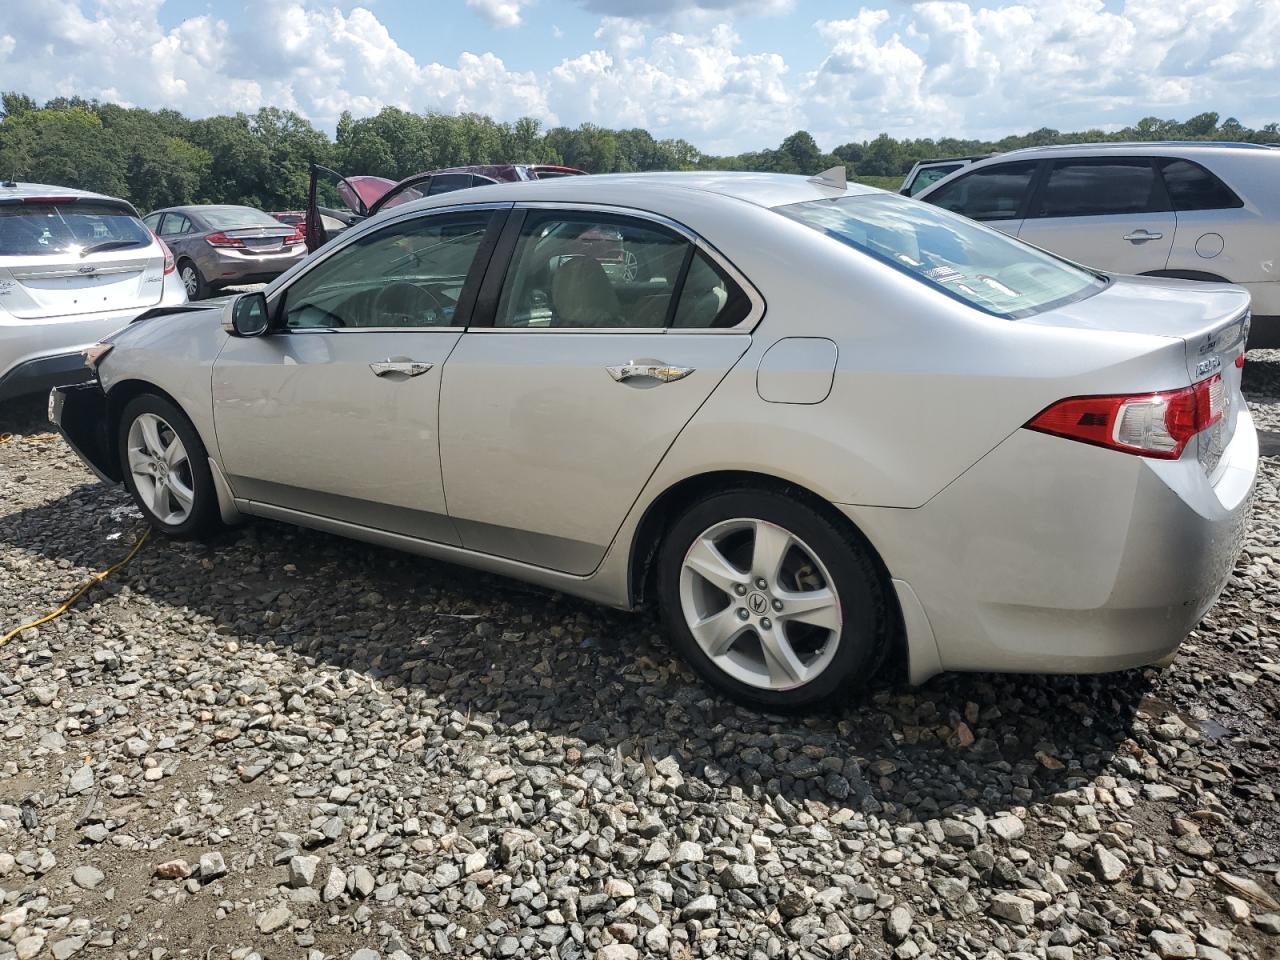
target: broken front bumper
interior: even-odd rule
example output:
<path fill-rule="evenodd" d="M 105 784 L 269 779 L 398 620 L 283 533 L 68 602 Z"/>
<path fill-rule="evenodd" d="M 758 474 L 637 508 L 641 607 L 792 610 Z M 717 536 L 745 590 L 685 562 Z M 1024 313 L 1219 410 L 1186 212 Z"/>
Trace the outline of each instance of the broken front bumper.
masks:
<path fill-rule="evenodd" d="M 122 471 L 111 434 L 108 401 L 105 393 L 96 381 L 86 383 L 56 387 L 49 393 L 48 416 L 67 443 L 93 473 L 106 483 L 119 483 L 122 479 Z"/>

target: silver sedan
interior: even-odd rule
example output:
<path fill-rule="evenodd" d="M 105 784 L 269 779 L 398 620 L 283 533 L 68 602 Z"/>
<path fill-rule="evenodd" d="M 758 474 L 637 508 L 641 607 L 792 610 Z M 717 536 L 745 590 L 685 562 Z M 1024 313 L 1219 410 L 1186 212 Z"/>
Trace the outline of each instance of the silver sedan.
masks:
<path fill-rule="evenodd" d="M 711 684 L 765 708 L 798 708 L 847 694 L 897 648 L 914 683 L 943 670 L 1102 671 L 1152 663 L 1170 655 L 1217 597 L 1234 568 L 1258 463 L 1255 431 L 1239 390 L 1250 300 L 1239 287 L 1093 274 L 950 212 L 824 177 L 702 173 L 590 177 L 481 187 L 415 202 L 360 225 L 256 295 L 135 324 L 93 352 L 98 382 L 52 394 L 51 417 L 100 477 L 125 483 L 154 527 L 175 537 L 195 537 L 250 516 L 286 521 L 509 575 L 626 609 L 657 602 L 674 646 Z"/>

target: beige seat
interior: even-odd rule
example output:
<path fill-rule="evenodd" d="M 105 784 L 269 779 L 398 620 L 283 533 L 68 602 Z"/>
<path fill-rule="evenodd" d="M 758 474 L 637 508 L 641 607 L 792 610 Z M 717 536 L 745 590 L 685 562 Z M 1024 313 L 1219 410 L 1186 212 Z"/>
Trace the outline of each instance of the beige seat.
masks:
<path fill-rule="evenodd" d="M 555 314 L 553 326 L 572 327 L 615 327 L 623 324 L 621 306 L 616 294 L 601 265 L 593 259 L 583 256 L 575 256 L 562 262 L 552 276 L 551 299 Z"/>

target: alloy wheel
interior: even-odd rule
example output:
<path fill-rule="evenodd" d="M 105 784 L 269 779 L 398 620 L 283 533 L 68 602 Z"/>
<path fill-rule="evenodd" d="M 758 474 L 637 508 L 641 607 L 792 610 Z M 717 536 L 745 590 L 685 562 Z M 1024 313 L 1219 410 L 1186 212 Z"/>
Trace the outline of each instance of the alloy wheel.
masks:
<path fill-rule="evenodd" d="M 194 266 L 188 265 L 182 268 L 181 273 L 181 278 L 187 293 L 189 299 L 195 298 L 199 291 L 199 279 Z"/>
<path fill-rule="evenodd" d="M 632 250 L 624 250 L 622 257 L 622 278 L 624 282 L 632 282 L 637 278 L 639 271 L 639 261 L 637 256 Z"/>
<path fill-rule="evenodd" d="M 189 455 L 179 436 L 169 423 L 154 413 L 141 413 L 131 424 L 127 440 L 128 466 L 140 499 L 162 523 L 173 526 L 182 524 L 190 517 L 195 501 L 195 487 Z"/>
<path fill-rule="evenodd" d="M 725 674 L 754 687 L 776 691 L 796 688 L 816 678 L 832 663 L 839 642 L 843 621 L 840 600 L 832 578 L 817 554 L 793 533 L 776 524 L 757 519 L 739 518 L 719 522 L 696 537 L 685 556 L 680 573 L 680 603 L 689 631 L 709 659 Z"/>

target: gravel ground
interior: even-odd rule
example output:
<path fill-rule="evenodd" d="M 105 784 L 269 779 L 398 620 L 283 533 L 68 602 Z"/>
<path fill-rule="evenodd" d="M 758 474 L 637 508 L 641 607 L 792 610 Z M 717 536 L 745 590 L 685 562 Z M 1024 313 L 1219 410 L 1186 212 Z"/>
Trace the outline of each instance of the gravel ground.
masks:
<path fill-rule="evenodd" d="M 615 960 L 641 957 L 1090 958 L 1268 958 L 1280 955 L 1280 762 L 1276 733 L 1280 684 L 1280 353 L 1251 354 L 1245 378 L 1267 453 L 1248 540 L 1233 583 L 1170 668 L 1082 678 L 943 676 L 916 690 L 887 675 L 862 703 L 806 719 L 754 715 L 714 696 L 671 658 L 652 618 L 613 612 L 492 577 L 266 522 L 248 524 L 205 546 L 149 541 L 128 568 L 92 590 L 74 611 L 0 649 L 0 957 L 354 957 L 480 956 Z M 0 631 L 52 608 L 87 576 L 121 558 L 143 526 L 121 490 L 98 486 L 59 440 L 41 441 L 40 402 L 0 409 L 0 430 L 18 434 L 0 448 Z"/>

